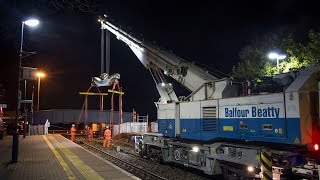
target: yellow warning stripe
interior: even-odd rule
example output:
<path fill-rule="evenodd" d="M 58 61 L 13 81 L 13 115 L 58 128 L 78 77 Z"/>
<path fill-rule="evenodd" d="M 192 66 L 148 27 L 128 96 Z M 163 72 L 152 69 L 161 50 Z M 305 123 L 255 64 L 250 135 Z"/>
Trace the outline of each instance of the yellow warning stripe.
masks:
<path fill-rule="evenodd" d="M 269 172 L 271 171 L 266 168 L 267 167 L 262 166 L 263 173 L 264 177 L 263 175 L 263 180 L 268 179 L 266 180 L 271 179 L 272 179 L 272 172 Z M 266 175 L 269 177 L 264 176 Z"/>
<path fill-rule="evenodd" d="M 272 154 L 271 156 L 271 151 L 265 151 L 267 152 L 263 152 L 263 154 L 271 163 L 272 160 L 272 156 L 271 158 Z"/>
<path fill-rule="evenodd" d="M 77 178 L 75 176 L 67 164 L 63 159 L 60 154 L 59 154 L 55 148 L 49 141 L 46 136 L 43 135 L 43 137 L 46 142 L 56 157 L 59 162 L 61 166 L 65 172 L 68 178 L 68 179 L 72 180 Z"/>
<path fill-rule="evenodd" d="M 269 159 L 267 159 L 264 155 L 263 153 L 261 156 L 262 161 L 268 165 L 270 167 L 272 167 L 272 163 L 273 162 L 269 161 Z"/>
<path fill-rule="evenodd" d="M 68 159 L 78 170 L 82 175 L 85 179 L 103 180 L 104 178 L 102 177 L 97 173 L 89 166 L 84 162 L 76 155 L 71 151 L 67 148 L 61 143 L 58 140 L 56 143 L 56 147 L 58 147 Z M 53 139 L 55 138 L 51 137 L 49 137 Z"/>
<path fill-rule="evenodd" d="M 272 170 L 272 162 L 271 151 L 269 150 L 265 150 L 267 151 L 261 152 L 261 160 L 263 176 L 262 180 L 270 180 L 274 179 L 271 177 L 273 177 Z"/>

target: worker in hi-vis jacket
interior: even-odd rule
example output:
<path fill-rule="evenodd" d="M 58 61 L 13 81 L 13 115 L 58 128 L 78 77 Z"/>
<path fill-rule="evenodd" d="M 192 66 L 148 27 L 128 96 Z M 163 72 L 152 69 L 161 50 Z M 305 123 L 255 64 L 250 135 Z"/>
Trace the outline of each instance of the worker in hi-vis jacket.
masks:
<path fill-rule="evenodd" d="M 71 131 L 70 135 L 71 133 L 71 141 L 75 142 L 73 141 L 75 141 L 76 131 L 75 124 L 72 124 Z"/>
<path fill-rule="evenodd" d="M 110 147 L 111 135 L 111 129 L 110 131 L 109 126 L 107 126 L 105 131 L 104 132 L 104 136 L 103 147 L 105 147 L 109 148 Z"/>
<path fill-rule="evenodd" d="M 88 130 L 88 141 L 90 141 L 90 143 L 93 139 L 93 130 L 92 127 L 91 129 L 89 125 Z"/>

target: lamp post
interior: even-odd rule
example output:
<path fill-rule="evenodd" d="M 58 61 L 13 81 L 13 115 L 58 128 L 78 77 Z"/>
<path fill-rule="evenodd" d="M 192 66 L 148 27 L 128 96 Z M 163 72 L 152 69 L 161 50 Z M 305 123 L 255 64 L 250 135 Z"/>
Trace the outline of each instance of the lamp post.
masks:
<path fill-rule="evenodd" d="M 23 49 L 23 39 L 24 25 L 26 25 L 32 27 L 36 26 L 39 24 L 39 20 L 35 19 L 28 19 L 30 20 L 23 21 L 21 25 L 21 37 L 20 42 L 19 61 L 18 77 L 17 92 L 17 97 L 15 117 L 15 124 L 13 127 L 13 136 L 12 155 L 12 163 L 16 163 L 18 159 L 18 151 L 19 137 L 19 133 L 17 130 L 17 125 L 19 117 L 19 113 L 21 96 L 20 84 L 21 78 L 22 63 Z"/>
<path fill-rule="evenodd" d="M 37 111 L 39 111 L 40 107 L 39 109 L 40 105 L 40 90 L 41 78 L 45 76 L 46 75 L 42 72 L 39 72 L 36 74 L 38 78 L 38 89 L 37 93 L 38 91 L 37 102 Z"/>
<path fill-rule="evenodd" d="M 279 60 L 285 59 L 286 57 L 286 55 L 282 55 L 277 53 L 271 52 L 271 54 L 270 52 L 268 56 L 270 60 L 271 59 L 276 59 L 277 63 L 277 70 L 279 74 Z"/>

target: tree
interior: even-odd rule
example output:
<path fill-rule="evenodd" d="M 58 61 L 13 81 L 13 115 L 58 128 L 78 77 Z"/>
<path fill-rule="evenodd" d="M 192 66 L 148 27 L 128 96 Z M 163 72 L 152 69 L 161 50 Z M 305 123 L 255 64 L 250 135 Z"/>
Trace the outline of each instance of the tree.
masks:
<path fill-rule="evenodd" d="M 305 57 L 305 61 L 307 61 L 309 65 L 310 64 L 314 64 L 319 63 L 320 57 L 320 33 L 315 31 L 311 30 L 308 35 L 309 39 L 309 42 L 308 42 L 303 50 L 304 50 Z"/>
<path fill-rule="evenodd" d="M 271 76 L 278 73 L 277 69 L 273 62 L 268 59 L 267 53 L 271 51 L 278 51 L 286 54 L 287 58 L 279 63 L 279 67 L 281 72 L 287 72 L 293 69 L 297 69 L 302 67 L 306 67 L 314 64 L 319 63 L 320 55 L 320 33 L 312 30 L 307 33 L 307 41 L 303 41 L 299 42 L 294 38 L 293 34 L 289 34 L 285 36 L 280 36 L 276 34 L 268 34 L 261 38 L 257 38 L 248 45 L 241 49 L 239 56 L 241 61 L 238 66 L 234 66 L 232 72 L 232 76 L 249 80 L 256 80 L 260 77 L 267 76 Z"/>
<path fill-rule="evenodd" d="M 232 76 L 249 80 L 254 80 L 259 77 L 261 77 L 267 75 L 273 74 L 276 70 L 275 68 L 272 68 L 272 64 L 269 61 L 266 53 L 277 48 L 275 47 L 280 47 L 280 39 L 278 35 L 274 34 L 268 34 L 261 38 L 256 38 L 255 40 L 251 41 L 251 44 L 247 45 L 243 48 L 241 50 L 239 54 L 240 60 L 241 60 L 238 66 L 234 66 L 232 72 Z"/>

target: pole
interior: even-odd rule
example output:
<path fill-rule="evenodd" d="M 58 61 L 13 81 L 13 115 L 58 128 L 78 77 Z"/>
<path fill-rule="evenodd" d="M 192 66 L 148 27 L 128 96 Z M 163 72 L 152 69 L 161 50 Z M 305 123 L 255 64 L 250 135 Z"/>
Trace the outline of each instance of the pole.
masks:
<path fill-rule="evenodd" d="M 27 125 L 26 127 L 27 119 L 27 112 L 26 103 L 24 103 L 24 112 L 25 114 L 23 128 L 23 138 L 27 137 L 26 136 L 26 129 Z M 28 99 L 26 97 L 27 84 L 27 80 L 24 80 L 24 100 Z"/>
<path fill-rule="evenodd" d="M 104 48 L 105 44 L 104 37 L 104 31 L 106 30 L 102 29 L 101 30 L 101 74 L 105 72 L 104 69 L 104 59 L 105 53 Z"/>
<path fill-rule="evenodd" d="M 40 103 L 39 105 L 40 99 L 40 84 L 41 78 L 42 77 L 38 76 L 38 95 L 37 99 L 38 97 L 37 102 L 37 111 L 39 111 L 40 107 L 39 109 Z"/>
<path fill-rule="evenodd" d="M 109 74 L 110 64 L 110 34 L 108 30 L 105 30 L 105 73 Z"/>
<path fill-rule="evenodd" d="M 18 159 L 18 153 L 19 137 L 19 133 L 17 130 L 17 125 L 19 117 L 20 103 L 21 98 L 20 95 L 20 90 L 21 72 L 22 67 L 21 65 L 22 61 L 23 49 L 23 36 L 24 26 L 24 22 L 22 22 L 21 29 L 21 34 L 20 47 L 19 60 L 18 79 L 17 90 L 16 99 L 17 97 L 16 106 L 15 119 L 15 123 L 13 127 L 13 133 L 12 131 L 13 136 L 12 153 L 12 163 L 17 163 Z"/>
<path fill-rule="evenodd" d="M 32 116 L 31 119 L 31 123 L 33 126 L 33 119 L 34 105 L 34 84 L 33 86 L 32 89 L 33 87 L 32 94 L 32 98 L 31 111 Z"/>

